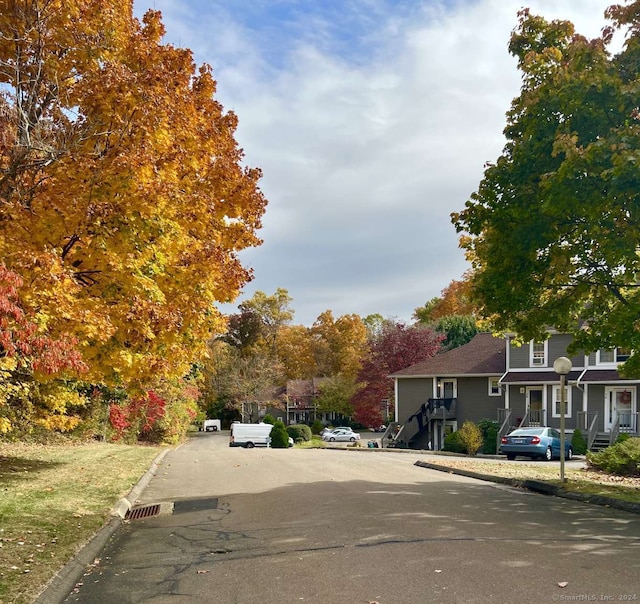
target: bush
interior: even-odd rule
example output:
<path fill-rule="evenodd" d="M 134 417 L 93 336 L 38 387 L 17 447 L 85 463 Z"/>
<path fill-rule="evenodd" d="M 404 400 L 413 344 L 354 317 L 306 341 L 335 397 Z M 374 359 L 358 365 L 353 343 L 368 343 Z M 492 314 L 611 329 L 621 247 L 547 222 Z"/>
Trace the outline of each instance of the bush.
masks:
<path fill-rule="evenodd" d="M 629 438 L 624 441 L 613 445 L 602 451 L 597 453 L 587 453 L 587 460 L 588 466 L 596 469 L 611 474 L 627 476 L 640 476 L 640 438 Z"/>
<path fill-rule="evenodd" d="M 307 442 L 311 440 L 312 435 L 312 431 L 310 427 L 304 424 L 295 424 L 287 427 L 287 432 L 290 437 L 296 442 Z"/>
<path fill-rule="evenodd" d="M 262 420 L 262 423 L 266 423 L 268 424 L 275 425 L 276 421 L 276 419 L 270 414 L 266 414 Z"/>
<path fill-rule="evenodd" d="M 275 420 L 273 426 L 271 433 L 271 448 L 289 448 L 289 437 L 285 424 L 280 420 Z"/>
<path fill-rule="evenodd" d="M 615 444 L 623 442 L 630 439 L 631 437 L 629 433 L 623 432 L 624 433 L 620 433 L 616 439 Z"/>
<path fill-rule="evenodd" d="M 465 421 L 462 427 L 458 432 L 458 437 L 461 444 L 463 445 L 464 449 L 468 455 L 475 455 L 482 446 L 483 444 L 483 435 L 481 430 L 476 424 L 470 421 Z"/>
<path fill-rule="evenodd" d="M 311 432 L 316 435 L 321 433 L 320 432 L 324 429 L 324 425 L 321 420 L 315 419 L 311 426 Z"/>
<path fill-rule="evenodd" d="M 465 451 L 464 445 L 460 442 L 458 430 L 454 432 L 450 433 L 445 436 L 443 450 L 446 451 L 458 453 L 464 453 Z"/>
<path fill-rule="evenodd" d="M 571 441 L 571 446 L 574 454 L 579 455 L 584 455 L 587 451 L 587 443 L 582 434 L 580 430 L 576 428 L 573 433 Z"/>
<path fill-rule="evenodd" d="M 482 451 L 484 454 L 493 455 L 497 453 L 497 436 L 499 428 L 499 425 L 497 421 L 488 419 L 482 419 L 478 424 L 483 436 L 483 440 Z"/>

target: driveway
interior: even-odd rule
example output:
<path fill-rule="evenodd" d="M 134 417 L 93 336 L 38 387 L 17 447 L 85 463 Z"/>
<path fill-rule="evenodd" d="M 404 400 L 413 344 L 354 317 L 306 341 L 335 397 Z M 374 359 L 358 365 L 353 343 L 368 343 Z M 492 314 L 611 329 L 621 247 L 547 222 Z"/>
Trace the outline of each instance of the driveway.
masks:
<path fill-rule="evenodd" d="M 141 497 L 141 505 L 159 504 L 160 514 L 126 523 L 116 532 L 78 587 L 63 602 L 183 604 L 269 602 L 358 603 L 493 603 L 575 601 L 630 601 L 640 596 L 640 516 L 556 498 L 418 467 L 414 462 L 434 456 L 378 450 L 229 449 L 226 434 L 200 433 L 185 445 L 169 453 Z"/>

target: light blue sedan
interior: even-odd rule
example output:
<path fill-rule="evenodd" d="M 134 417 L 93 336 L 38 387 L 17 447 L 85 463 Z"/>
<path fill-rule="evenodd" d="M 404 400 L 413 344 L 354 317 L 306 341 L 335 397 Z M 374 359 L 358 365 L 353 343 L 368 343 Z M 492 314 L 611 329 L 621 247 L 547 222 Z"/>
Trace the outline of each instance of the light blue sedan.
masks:
<path fill-rule="evenodd" d="M 531 427 L 527 428 L 520 428 L 501 438 L 500 452 L 505 453 L 508 460 L 513 460 L 518 456 L 523 456 L 533 458 L 541 458 L 549 461 L 560 456 L 560 432 L 552 428 L 546 427 Z M 565 459 L 570 460 L 573 456 L 572 448 L 569 440 L 565 438 Z"/>

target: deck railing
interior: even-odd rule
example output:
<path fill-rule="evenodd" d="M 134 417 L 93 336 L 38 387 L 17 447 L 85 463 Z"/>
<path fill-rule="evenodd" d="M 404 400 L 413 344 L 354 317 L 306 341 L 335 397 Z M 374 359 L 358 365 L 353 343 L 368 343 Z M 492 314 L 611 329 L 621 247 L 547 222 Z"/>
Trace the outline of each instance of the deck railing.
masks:
<path fill-rule="evenodd" d="M 496 452 L 500 450 L 501 439 L 508 431 L 510 427 L 510 419 L 512 411 L 510 409 L 506 409 L 499 408 L 497 411 L 497 419 L 499 424 L 500 424 L 497 435 Z"/>
<path fill-rule="evenodd" d="M 630 412 L 626 413 L 616 413 L 616 414 L 609 436 L 609 444 L 611 445 L 615 443 L 620 433 L 637 434 L 638 430 L 638 413 L 633 413 Z"/>
<path fill-rule="evenodd" d="M 590 451 L 597 435 L 597 424 L 598 414 L 594 412 L 586 412 L 582 411 L 577 413 L 577 423 L 576 427 L 582 431 L 586 436 L 587 449 Z"/>

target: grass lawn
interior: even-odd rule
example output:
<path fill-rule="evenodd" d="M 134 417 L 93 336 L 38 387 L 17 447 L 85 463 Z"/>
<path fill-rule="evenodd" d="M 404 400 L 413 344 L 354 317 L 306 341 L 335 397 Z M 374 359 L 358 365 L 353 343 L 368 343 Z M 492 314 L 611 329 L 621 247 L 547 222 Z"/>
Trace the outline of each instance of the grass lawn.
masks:
<path fill-rule="evenodd" d="M 0 604 L 26 604 L 32 602 L 48 582 L 105 523 L 115 503 L 129 492 L 138 481 L 162 449 L 158 447 L 121 445 L 95 442 L 82 444 L 44 445 L 0 442 L 0 591 Z"/>
<path fill-rule="evenodd" d="M 493 475 L 507 478 L 537 480 L 556 485 L 561 485 L 566 490 L 587 494 L 613 498 L 634 503 L 640 503 L 640 478 L 616 476 L 588 469 L 574 468 L 568 468 L 565 473 L 566 481 L 563 485 L 560 481 L 559 471 L 557 467 L 546 467 L 544 462 L 530 463 L 522 462 L 510 463 L 498 461 L 490 461 L 471 458 L 449 457 L 442 455 L 433 460 L 434 464 L 453 469 L 461 469 L 488 475 Z"/>

